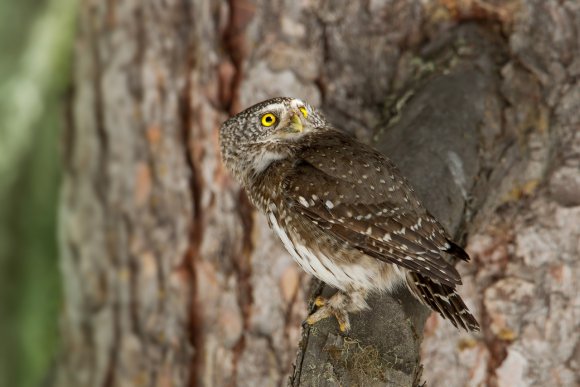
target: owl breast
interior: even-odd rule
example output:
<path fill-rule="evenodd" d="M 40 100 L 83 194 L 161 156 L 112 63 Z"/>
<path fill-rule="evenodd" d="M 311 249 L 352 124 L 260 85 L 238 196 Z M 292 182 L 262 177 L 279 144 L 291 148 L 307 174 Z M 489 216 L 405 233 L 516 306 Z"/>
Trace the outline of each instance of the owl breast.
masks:
<path fill-rule="evenodd" d="M 354 249 L 350 249 L 317 233 L 315 227 L 311 230 L 278 217 L 277 213 L 269 211 L 267 215 L 273 229 L 281 240 L 288 251 L 302 269 L 325 283 L 343 291 L 355 289 L 374 290 L 390 290 L 402 283 L 403 273 L 392 265 L 384 263 L 363 254 Z"/>

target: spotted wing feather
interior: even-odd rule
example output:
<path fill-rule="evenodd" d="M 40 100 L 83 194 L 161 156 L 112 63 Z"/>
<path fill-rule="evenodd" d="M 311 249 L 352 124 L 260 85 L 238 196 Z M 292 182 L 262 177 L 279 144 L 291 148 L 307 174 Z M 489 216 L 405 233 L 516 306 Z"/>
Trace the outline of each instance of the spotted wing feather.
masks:
<path fill-rule="evenodd" d="M 459 273 L 441 256 L 452 247 L 443 228 L 421 205 L 409 185 L 390 161 L 371 148 L 353 141 L 346 136 L 333 131 L 325 138 L 320 138 L 305 148 L 293 170 L 284 183 L 284 194 L 289 206 L 306 219 L 325 229 L 338 239 L 374 258 L 401 266 L 452 287 L 461 283 Z"/>

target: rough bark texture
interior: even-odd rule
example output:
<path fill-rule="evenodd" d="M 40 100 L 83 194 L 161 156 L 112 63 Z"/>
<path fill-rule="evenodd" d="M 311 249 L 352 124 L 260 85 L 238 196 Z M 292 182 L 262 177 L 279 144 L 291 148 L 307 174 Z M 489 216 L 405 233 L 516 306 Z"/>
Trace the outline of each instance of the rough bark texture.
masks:
<path fill-rule="evenodd" d="M 498 97 L 499 75 L 497 66 L 504 58 L 500 43 L 492 39 L 492 35 L 472 25 L 465 25 L 441 36 L 422 49 L 423 59 L 409 55 L 401 64 L 407 71 L 399 76 L 398 81 L 411 83 L 410 87 L 403 87 L 399 96 L 393 96 L 392 109 L 385 112 L 386 120 L 378 125 L 374 136 L 375 146 L 394 160 L 416 188 L 427 208 L 459 239 L 469 230 L 465 227 L 479 210 L 492 185 L 489 172 L 501 173 L 504 168 L 499 161 L 503 153 L 490 136 L 497 128 L 500 120 Z M 337 336 L 335 322 L 327 322 L 305 332 L 293 385 L 386 385 L 399 386 L 418 385 L 421 380 L 420 346 L 428 310 L 411 298 L 405 288 L 398 293 L 373 298 L 370 310 L 353 318 L 353 330 L 345 339 Z M 454 336 L 471 337 L 456 331 Z M 423 61 L 418 67 L 412 64 L 417 60 Z"/>
<path fill-rule="evenodd" d="M 286 384 L 290 374 L 293 385 L 410 385 L 426 379 L 429 385 L 575 385 L 579 372 L 579 296 L 572 282 L 579 274 L 579 134 L 580 88 L 579 5 L 575 2 L 512 1 L 508 2 L 454 1 L 248 1 L 85 1 L 81 5 L 76 54 L 74 88 L 64 146 L 66 168 L 61 203 L 61 244 L 66 303 L 62 320 L 62 348 L 54 384 L 60 386 L 191 385 L 270 386 Z M 376 146 L 397 161 L 436 216 L 459 238 L 467 233 L 474 264 L 460 266 L 466 284 L 460 290 L 484 326 L 481 335 L 461 334 L 434 315 L 425 322 L 428 312 L 404 293 L 372 299 L 373 310 L 353 318 L 354 331 L 347 338 L 338 334 L 334 321 L 326 321 L 304 332 L 295 371 L 292 367 L 308 298 L 308 281 L 220 165 L 217 138 L 218 125 L 230 114 L 254 102 L 277 95 L 301 96 L 322 109 L 331 121 Z M 424 369 L 420 377 L 420 347 Z"/>
<path fill-rule="evenodd" d="M 580 273 L 580 103 L 580 3 L 573 1 L 552 2 L 538 1 L 520 1 L 496 8 L 508 44 L 509 58 L 501 67 L 500 112 L 496 145 L 504 147 L 502 163 L 506 168 L 503 176 L 491 176 L 497 183 L 484 204 L 485 209 L 475 219 L 467 248 L 474 259 L 474 267 L 462 266 L 466 285 L 461 293 L 477 307 L 484 330 L 480 337 L 461 338 L 434 315 L 428 322 L 422 349 L 425 370 L 424 377 L 433 385 L 460 386 L 576 386 L 580 384 L 580 294 L 576 279 Z"/>

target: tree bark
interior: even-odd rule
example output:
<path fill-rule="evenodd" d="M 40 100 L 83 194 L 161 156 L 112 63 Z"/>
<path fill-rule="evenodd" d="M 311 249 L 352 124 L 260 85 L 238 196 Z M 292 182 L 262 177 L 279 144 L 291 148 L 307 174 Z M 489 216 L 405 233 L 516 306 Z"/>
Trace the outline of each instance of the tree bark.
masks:
<path fill-rule="evenodd" d="M 55 386 L 194 385 L 265 386 L 292 385 L 415 385 L 426 379 L 430 385 L 532 385 L 573 385 L 579 372 L 578 296 L 571 280 L 580 273 L 578 212 L 579 90 L 578 6 L 573 1 L 548 4 L 538 0 L 502 3 L 471 1 L 271 2 L 263 0 L 197 1 L 85 1 L 81 5 L 75 63 L 74 88 L 64 146 L 65 173 L 61 204 L 61 263 L 65 283 L 61 349 Z M 334 321 L 324 321 L 304 331 L 295 369 L 292 365 L 309 294 L 308 278 L 298 270 L 267 225 L 221 166 L 217 139 L 218 127 L 229 115 L 259 100 L 278 95 L 298 96 L 321 108 L 331 122 L 375 146 L 397 162 L 435 216 L 461 240 L 469 233 L 468 247 L 475 259 L 471 265 L 460 265 L 465 285 L 460 289 L 483 326 L 482 335 L 461 334 L 432 315 L 415 301 L 404 291 L 372 298 L 372 310 L 353 317 L 353 331 L 347 336 L 339 335 Z M 561 351 L 549 359 L 544 347 Z"/>
<path fill-rule="evenodd" d="M 373 138 L 378 149 L 392 158 L 410 180 L 428 209 L 458 241 L 468 232 L 473 216 L 478 213 L 492 186 L 488 175 L 505 169 L 499 162 L 503 148 L 490 138 L 489 131 L 498 127 L 500 109 L 498 65 L 505 58 L 501 43 L 494 40 L 492 35 L 473 25 L 464 25 L 440 36 L 423 47 L 420 66 L 413 66 L 411 58 L 401 64 L 408 73 L 399 76 L 398 81 L 411 83 L 402 88 L 399 96 L 392 96 L 392 109 L 386 112 L 386 120 L 378 125 Z M 420 350 L 425 321 L 430 312 L 413 298 L 405 288 L 393 294 L 374 297 L 370 303 L 371 310 L 353 317 L 353 329 L 346 338 L 337 334 L 336 323 L 330 322 L 305 330 L 297 368 L 292 381 L 292 385 L 374 385 L 415 386 L 421 384 L 422 367 L 420 360 Z M 455 332 L 455 336 L 470 337 L 475 335 Z"/>

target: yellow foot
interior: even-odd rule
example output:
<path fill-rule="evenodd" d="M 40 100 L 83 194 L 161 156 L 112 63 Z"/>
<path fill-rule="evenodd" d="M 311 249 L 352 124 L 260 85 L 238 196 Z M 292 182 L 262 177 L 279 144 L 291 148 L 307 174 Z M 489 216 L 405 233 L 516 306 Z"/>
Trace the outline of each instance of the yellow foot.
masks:
<path fill-rule="evenodd" d="M 312 315 L 308 317 L 305 321 L 306 324 L 310 325 L 314 325 L 317 321 Z"/>
<path fill-rule="evenodd" d="M 348 332 L 350 329 L 350 324 L 348 316 L 346 313 L 334 313 L 335 317 L 339 326 L 340 331 L 344 333 Z"/>
<path fill-rule="evenodd" d="M 313 313 L 305 320 L 306 324 L 312 325 L 316 323 L 321 320 L 334 315 L 336 319 L 339 326 L 340 331 L 344 333 L 350 331 L 350 324 L 348 315 L 345 311 L 332 309 L 328 305 L 320 307 L 320 309 Z"/>
<path fill-rule="evenodd" d="M 320 296 L 318 296 L 314 301 L 314 305 L 318 307 L 321 307 L 325 305 L 327 301 L 324 297 Z"/>

